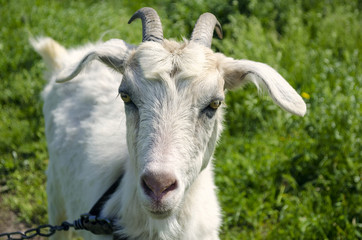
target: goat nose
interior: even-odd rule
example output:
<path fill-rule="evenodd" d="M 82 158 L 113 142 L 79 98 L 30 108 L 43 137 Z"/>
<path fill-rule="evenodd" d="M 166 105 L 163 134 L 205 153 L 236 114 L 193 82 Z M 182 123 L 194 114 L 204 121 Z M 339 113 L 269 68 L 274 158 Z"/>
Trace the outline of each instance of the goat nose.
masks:
<path fill-rule="evenodd" d="M 172 174 L 168 173 L 164 172 L 166 173 L 144 173 L 141 179 L 143 189 L 146 194 L 151 198 L 156 201 L 160 201 L 167 193 L 176 189 L 177 187 L 177 182 L 176 177 Z"/>

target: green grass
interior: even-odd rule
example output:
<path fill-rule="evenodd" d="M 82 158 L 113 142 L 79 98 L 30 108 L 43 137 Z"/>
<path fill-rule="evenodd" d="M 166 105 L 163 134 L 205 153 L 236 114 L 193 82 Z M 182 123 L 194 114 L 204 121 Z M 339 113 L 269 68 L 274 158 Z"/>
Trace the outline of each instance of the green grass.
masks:
<path fill-rule="evenodd" d="M 207 11 L 213 12 L 221 22 L 224 32 L 224 40 L 214 40 L 213 49 L 235 58 L 244 58 L 265 62 L 277 69 L 304 97 L 308 107 L 308 114 L 302 119 L 279 110 L 267 96 L 258 96 L 256 88 L 250 85 L 241 90 L 229 92 L 227 98 L 228 111 L 226 115 L 225 130 L 216 153 L 216 182 L 219 187 L 218 195 L 222 205 L 224 217 L 221 239 L 362 239 L 362 233 L 362 123 L 362 13 L 362 4 L 359 0 L 346 1 L 278 1 L 245 0 L 231 1 L 204 0 L 154 1 L 142 5 L 141 1 L 61 1 L 27 0 L 12 1 L 0 0 L 0 189 L 0 195 L 5 205 L 17 213 L 22 221 L 34 225 L 46 223 L 45 171 L 48 159 L 44 134 L 44 123 L 41 111 L 42 104 L 40 93 L 45 83 L 42 76 L 45 67 L 40 58 L 30 47 L 27 39 L 32 36 L 50 36 L 68 47 L 80 45 L 101 39 L 120 38 L 136 45 L 141 39 L 141 26 L 139 22 L 126 24 L 133 12 L 146 5 L 154 7 L 159 13 L 163 22 L 165 37 L 179 39 L 183 36 L 189 37 L 195 21 L 200 14 Z"/>

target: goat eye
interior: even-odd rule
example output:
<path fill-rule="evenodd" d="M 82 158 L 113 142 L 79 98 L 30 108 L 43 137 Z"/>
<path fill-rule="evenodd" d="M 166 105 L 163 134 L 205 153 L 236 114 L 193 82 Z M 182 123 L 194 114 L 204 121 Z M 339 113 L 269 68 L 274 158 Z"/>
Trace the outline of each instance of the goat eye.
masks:
<path fill-rule="evenodd" d="M 219 108 L 222 102 L 219 100 L 215 100 L 211 102 L 209 106 L 210 107 L 215 110 Z"/>
<path fill-rule="evenodd" d="M 211 101 L 207 107 L 200 112 L 204 114 L 207 116 L 207 117 L 211 119 L 215 114 L 217 109 L 220 107 L 223 101 L 219 100 L 214 100 L 212 101 Z"/>
<path fill-rule="evenodd" d="M 129 95 L 125 93 L 122 93 L 121 91 L 120 95 L 121 99 L 126 103 L 132 102 L 131 101 L 131 99 Z"/>

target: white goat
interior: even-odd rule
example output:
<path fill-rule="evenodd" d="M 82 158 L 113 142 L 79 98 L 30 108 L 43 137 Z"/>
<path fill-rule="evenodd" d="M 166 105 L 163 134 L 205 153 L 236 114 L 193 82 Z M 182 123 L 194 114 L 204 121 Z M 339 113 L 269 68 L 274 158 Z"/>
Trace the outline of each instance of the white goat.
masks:
<path fill-rule="evenodd" d="M 47 187 L 50 224 L 59 224 L 63 221 L 77 219 L 81 213 L 87 212 L 109 186 L 124 172 L 124 177 L 115 192 L 104 205 L 101 215 L 115 220 L 115 237 L 126 236 L 130 239 L 219 239 L 218 232 L 221 221 L 220 209 L 215 192 L 212 158 L 217 141 L 222 130 L 224 93 L 228 89 L 234 89 L 249 81 L 266 89 L 276 104 L 294 114 L 303 116 L 306 111 L 305 103 L 292 87 L 272 68 L 264 64 L 246 60 L 235 60 L 213 52 L 210 48 L 214 27 L 221 36 L 221 28 L 214 15 L 207 13 L 201 15 L 194 28 L 191 40 L 180 43 L 163 39 L 162 26 L 157 14 L 152 8 L 143 8 L 136 12 L 129 22 L 141 17 L 143 25 L 143 42 L 137 48 L 117 39 L 80 48 L 67 50 L 50 38 L 41 38 L 32 42 L 35 49 L 43 56 L 51 71 L 49 82 L 43 93 L 46 134 L 50 158 Z M 85 231 L 77 231 L 85 239 L 112 239 L 112 236 L 91 234 Z M 53 239 L 71 239 L 70 232 L 59 232 Z M 120 98 L 116 98 L 118 89 Z M 55 83 L 71 81 L 63 84 Z M 99 60 L 88 64 L 94 59 Z"/>

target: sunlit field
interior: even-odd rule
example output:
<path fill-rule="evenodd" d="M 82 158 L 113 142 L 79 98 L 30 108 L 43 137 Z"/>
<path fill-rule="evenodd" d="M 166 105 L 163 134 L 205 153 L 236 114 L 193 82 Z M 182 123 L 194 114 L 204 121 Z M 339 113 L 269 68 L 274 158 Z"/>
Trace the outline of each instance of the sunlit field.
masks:
<path fill-rule="evenodd" d="M 0 199 L 1 209 L 9 209 L 16 214 L 20 221 L 31 226 L 47 223 L 47 210 L 45 186 L 46 180 L 45 172 L 48 160 L 42 112 L 41 92 L 45 84 L 44 72 L 46 68 L 40 57 L 34 52 L 29 43 L 29 38 L 39 36 L 50 36 L 68 48 L 98 41 L 119 38 L 136 45 L 142 40 L 142 29 L 140 20 L 128 25 L 128 20 L 136 10 L 147 5 L 157 10 L 161 18 L 165 37 L 180 40 L 189 38 L 198 16 L 206 11 L 214 13 L 223 27 L 224 39 L 213 39 L 213 50 L 235 58 L 265 62 L 279 71 L 304 99 L 308 109 L 306 116 L 298 117 L 285 112 L 275 105 L 267 94 L 261 94 L 252 84 L 228 93 L 226 101 L 227 109 L 224 132 L 215 154 L 215 178 L 223 211 L 223 222 L 220 239 L 362 239 L 362 233 L 362 55 L 362 2 L 357 0 L 334 1 L 330 0 L 316 1 L 208 0 L 148 1 L 148 5 L 141 1 L 72 1 L 20 0 L 16 1 L 0 0 Z"/>

